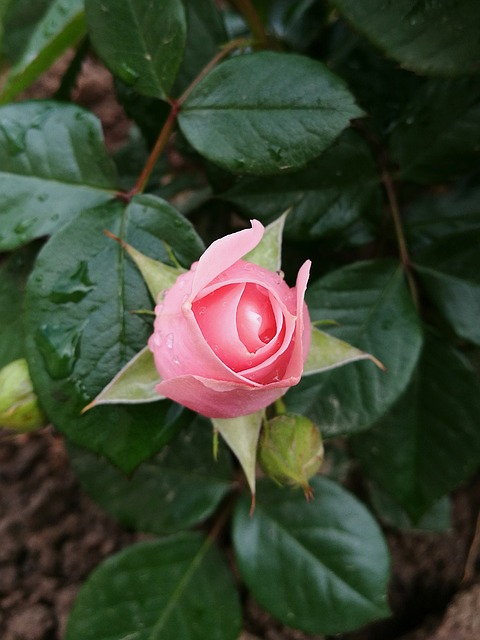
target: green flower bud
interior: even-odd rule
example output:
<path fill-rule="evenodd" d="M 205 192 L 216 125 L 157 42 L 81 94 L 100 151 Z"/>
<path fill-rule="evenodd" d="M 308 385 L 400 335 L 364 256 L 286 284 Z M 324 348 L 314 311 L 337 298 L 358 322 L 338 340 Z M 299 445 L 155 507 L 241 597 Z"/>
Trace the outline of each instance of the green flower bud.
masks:
<path fill-rule="evenodd" d="M 37 403 L 37 397 L 33 390 L 26 360 L 20 358 L 10 363 L 0 370 L 0 427 L 11 429 L 20 432 L 29 432 L 44 426 L 47 422 Z"/>
<path fill-rule="evenodd" d="M 263 429 L 259 445 L 258 458 L 261 466 L 265 473 L 279 484 L 288 484 L 302 487 L 308 500 L 312 496 L 312 491 L 308 483 L 309 478 L 318 472 L 323 461 L 323 445 L 319 430 L 310 420 L 303 416 L 291 414 L 282 414 L 269 421 Z"/>

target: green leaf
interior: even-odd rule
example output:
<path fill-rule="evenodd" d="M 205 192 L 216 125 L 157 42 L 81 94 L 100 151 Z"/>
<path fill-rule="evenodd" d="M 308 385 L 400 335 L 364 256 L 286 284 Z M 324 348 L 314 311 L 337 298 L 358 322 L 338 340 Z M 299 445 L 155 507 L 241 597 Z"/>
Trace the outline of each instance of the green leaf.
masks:
<path fill-rule="evenodd" d="M 476 72 L 480 67 L 480 41 L 478 37 L 480 22 L 480 5 L 470 0 L 445 0 L 441 2 L 419 2 L 415 0 L 398 0 L 386 3 L 382 0 L 333 0 L 334 5 L 351 22 L 355 29 L 361 32 L 403 66 L 419 73 L 437 75 L 462 75 Z"/>
<path fill-rule="evenodd" d="M 26 300 L 27 356 L 33 381 L 43 407 L 54 424 L 76 443 L 103 455 L 129 473 L 144 459 L 155 453 L 170 439 L 182 422 L 189 420 L 189 414 L 168 401 L 139 405 L 116 405 L 100 406 L 80 416 L 81 411 L 146 344 L 152 330 L 150 317 L 131 312 L 152 307 L 151 299 L 140 273 L 121 246 L 105 235 L 104 228 L 146 254 L 162 260 L 168 259 L 164 243 L 168 242 L 180 263 L 189 264 L 201 253 L 203 245 L 188 221 L 165 202 L 153 196 L 136 196 L 128 206 L 117 200 L 84 212 L 50 239 L 39 256 L 28 284 Z"/>
<path fill-rule="evenodd" d="M 129 361 L 94 399 L 83 409 L 82 413 L 96 406 L 104 404 L 134 404 L 152 402 L 163 398 L 154 388 L 160 381 L 160 377 L 154 363 L 153 355 L 147 345 Z"/>
<path fill-rule="evenodd" d="M 81 589 L 73 608 L 67 627 L 66 640 L 157 640 L 170 638 L 179 640 L 237 640 L 241 624 L 240 608 L 232 577 L 219 553 L 211 545 L 211 541 L 198 533 L 182 533 L 171 537 L 138 543 L 107 559 L 91 575 Z"/>
<path fill-rule="evenodd" d="M 232 480 L 232 469 L 229 456 L 224 449 L 218 460 L 214 461 L 212 455 L 212 437 L 210 425 L 206 420 L 197 419 L 179 434 L 154 457 L 140 464 L 131 477 L 127 477 L 107 461 L 69 443 L 68 450 L 72 466 L 87 493 L 106 511 L 120 521 L 124 526 L 141 531 L 162 534 L 170 533 L 195 526 L 210 516 L 231 488 Z"/>
<path fill-rule="evenodd" d="M 369 497 L 373 508 L 380 520 L 384 523 L 402 530 L 411 531 L 411 530 L 429 532 L 446 533 L 452 526 L 452 507 L 451 502 L 448 496 L 441 497 L 417 522 L 413 522 L 406 512 L 390 495 L 386 493 L 371 481 L 369 484 Z"/>
<path fill-rule="evenodd" d="M 282 40 L 295 50 L 300 51 L 306 50 L 317 38 L 323 26 L 326 15 L 326 8 L 323 2 L 316 0 L 274 0 L 270 5 L 268 20 L 269 31 L 273 31 L 276 38 Z"/>
<path fill-rule="evenodd" d="M 2 206 L 0 212 L 0 250 L 10 250 L 43 235 L 51 234 L 84 209 L 106 201 L 111 198 L 115 186 L 116 172 L 104 146 L 100 123 L 93 115 L 76 106 L 51 102 L 35 102 L 34 101 L 0 107 L 0 190 L 2 194 Z"/>
<path fill-rule="evenodd" d="M 155 302 L 161 293 L 172 286 L 180 275 L 186 271 L 179 267 L 172 267 L 164 263 L 144 255 L 136 249 L 115 236 L 107 233 L 112 239 L 117 240 L 132 259 L 141 273 L 153 299 Z"/>
<path fill-rule="evenodd" d="M 145 0 L 85 0 L 85 6 L 89 35 L 98 54 L 113 73 L 126 83 L 133 86 L 135 90 L 142 95 L 166 99 L 174 82 L 183 57 L 186 35 L 186 19 L 184 6 L 182 0 L 163 0 L 160 4 Z"/>
<path fill-rule="evenodd" d="M 321 63 L 298 55 L 266 52 L 237 56 L 219 65 L 196 86 L 183 105 L 179 117 L 181 130 L 195 149 L 208 159 L 233 172 L 264 174 L 299 168 L 323 152 L 349 124 L 350 119 L 360 117 L 362 113 L 341 79 L 333 74 Z"/>
<path fill-rule="evenodd" d="M 269 221 L 287 208 L 291 207 L 285 226 L 285 235 L 296 240 L 315 240 L 320 237 L 351 233 L 355 243 L 364 243 L 371 239 L 374 222 L 379 216 L 381 198 L 378 173 L 367 145 L 356 132 L 346 130 L 334 145 L 300 171 L 280 176 L 242 178 L 230 189 L 219 197 L 234 203 L 245 213 L 263 221 Z"/>
<path fill-rule="evenodd" d="M 425 79 L 400 67 L 396 62 L 387 58 L 375 47 L 357 32 L 343 21 L 339 20 L 330 27 L 328 61 L 329 67 L 347 81 L 360 106 L 369 114 L 368 126 L 382 136 L 389 133 L 398 120 L 401 112 L 407 103 L 424 83 Z"/>
<path fill-rule="evenodd" d="M 243 259 L 263 267 L 271 271 L 279 271 L 281 266 L 282 240 L 284 225 L 289 211 L 287 211 L 266 227 L 261 242 L 251 251 L 245 255 Z"/>
<path fill-rule="evenodd" d="M 427 339 L 414 379 L 406 392 L 387 415 L 372 430 L 354 438 L 355 451 L 367 473 L 405 509 L 415 522 L 441 497 L 469 478 L 478 467 L 480 456 L 480 432 L 478 428 L 478 417 L 480 413 L 480 386 L 476 375 L 461 354 L 442 339 L 427 334 Z"/>
<path fill-rule="evenodd" d="M 414 265 L 421 278 L 428 296 L 432 299 L 437 307 L 447 320 L 457 335 L 480 346 L 480 256 L 479 252 L 480 232 L 480 227 L 459 232 L 435 241 L 428 247 L 416 255 L 414 259 Z"/>
<path fill-rule="evenodd" d="M 460 231 L 475 230 L 480 229 L 480 186 L 474 178 L 473 185 L 469 182 L 461 183 L 445 193 L 435 194 L 429 193 L 418 199 L 406 210 L 404 219 L 407 236 L 408 244 L 415 252 L 431 244 L 436 240 Z"/>
<path fill-rule="evenodd" d="M 178 95 L 185 90 L 228 40 L 221 14 L 214 0 L 188 0 L 186 4 L 188 30 L 185 51 L 182 63 L 176 79 L 173 91 L 174 95 Z"/>
<path fill-rule="evenodd" d="M 351 345 L 312 326 L 311 343 L 310 350 L 306 361 L 304 367 L 303 375 L 311 375 L 317 373 L 326 371 L 356 361 L 368 359 L 375 363 L 380 369 L 384 370 L 383 366 L 375 357 L 356 348 Z"/>
<path fill-rule="evenodd" d="M 319 427 L 324 437 L 353 432 L 367 428 L 384 414 L 407 387 L 414 370 L 419 355 L 422 342 L 422 335 L 419 321 L 400 267 L 396 262 L 379 260 L 352 264 L 326 275 L 307 289 L 307 301 L 312 321 L 328 319 L 336 321 L 339 326 L 329 329 L 329 333 L 376 357 L 385 367 L 387 371 L 382 371 L 366 362 L 359 362 L 314 376 L 307 377 L 289 391 L 285 398 L 289 411 L 308 415 Z"/>
<path fill-rule="evenodd" d="M 61 56 L 68 48 L 76 45 L 81 38 L 85 35 L 86 29 L 83 5 L 83 0 L 53 0 L 45 13 L 37 23 L 29 38 L 25 43 L 21 54 L 10 71 L 0 97 L 0 102 L 4 103 L 8 102 L 29 86 Z"/>
<path fill-rule="evenodd" d="M 276 618 L 285 624 L 312 634 L 335 634 L 353 629 L 389 614 L 386 596 L 389 567 L 388 550 L 379 528 L 364 506 L 333 481 L 318 477 L 311 480 L 316 499 L 309 503 L 300 491 L 282 489 L 265 480 L 259 481 L 256 512 L 251 518 L 248 513 L 248 501 L 244 498 L 239 504 L 234 516 L 233 539 L 239 570 L 255 599 Z"/>
<path fill-rule="evenodd" d="M 393 131 L 390 142 L 393 157 L 400 167 L 400 175 L 403 179 L 415 181 L 424 184 L 451 180 L 478 167 L 480 159 L 480 83 L 473 83 L 468 79 L 465 78 L 453 81 L 431 81 L 423 86 L 412 101 L 407 105 L 398 124 Z"/>
<path fill-rule="evenodd" d="M 0 368 L 13 361 L 25 357 L 23 321 L 21 322 L 26 281 L 32 267 L 38 247 L 31 247 L 15 252 L 0 265 Z"/>
<path fill-rule="evenodd" d="M 234 418 L 221 419 L 215 418 L 211 419 L 216 432 L 219 432 L 240 463 L 247 479 L 254 501 L 255 499 L 255 474 L 257 451 L 257 446 L 264 414 L 264 409 L 251 414 Z"/>

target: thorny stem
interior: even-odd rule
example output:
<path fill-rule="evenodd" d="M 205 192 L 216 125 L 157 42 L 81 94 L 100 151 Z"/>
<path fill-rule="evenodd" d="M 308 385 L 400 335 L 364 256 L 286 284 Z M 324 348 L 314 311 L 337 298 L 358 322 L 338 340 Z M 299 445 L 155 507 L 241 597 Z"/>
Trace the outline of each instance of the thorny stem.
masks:
<path fill-rule="evenodd" d="M 386 167 L 382 164 L 382 180 L 388 200 L 390 210 L 394 224 L 401 262 L 407 279 L 415 307 L 419 310 L 419 299 L 417 286 L 411 270 L 411 263 L 401 219 L 401 217 L 393 181 Z"/>
<path fill-rule="evenodd" d="M 261 45 L 266 45 L 269 39 L 262 22 L 255 8 L 250 0 L 231 0 L 232 3 L 236 8 L 244 17 L 250 28 L 255 40 Z"/>
<path fill-rule="evenodd" d="M 250 44 L 250 40 L 245 38 L 239 38 L 231 41 L 222 48 L 202 70 L 180 97 L 176 100 L 170 98 L 171 109 L 153 148 L 141 173 L 132 189 L 128 193 L 120 192 L 116 194 L 117 198 L 128 203 L 134 195 L 142 193 L 155 166 L 161 154 L 164 150 L 168 142 L 182 105 L 199 82 L 225 57 L 232 51 L 237 48 L 241 48 Z"/>

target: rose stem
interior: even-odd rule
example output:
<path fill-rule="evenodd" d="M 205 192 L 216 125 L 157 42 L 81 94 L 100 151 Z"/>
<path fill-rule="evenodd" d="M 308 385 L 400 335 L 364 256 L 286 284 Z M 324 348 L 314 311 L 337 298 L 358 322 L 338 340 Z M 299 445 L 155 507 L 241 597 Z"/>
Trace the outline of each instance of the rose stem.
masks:
<path fill-rule="evenodd" d="M 376 158 L 383 186 L 386 194 L 390 212 L 394 225 L 401 263 L 406 277 L 415 307 L 418 311 L 420 308 L 418 289 L 411 268 L 411 260 L 409 255 L 400 212 L 393 179 L 390 172 L 385 150 L 382 146 L 381 142 L 373 132 L 365 127 L 361 121 L 354 121 L 353 125 L 361 134 L 364 137 Z"/>
<path fill-rule="evenodd" d="M 419 310 L 419 298 L 417 286 L 411 268 L 411 261 L 408 251 L 399 208 L 393 181 L 390 174 L 382 162 L 382 179 L 394 225 L 399 251 L 401 262 L 408 282 L 415 308 Z"/>
<path fill-rule="evenodd" d="M 252 42 L 248 39 L 244 38 L 239 38 L 231 41 L 222 48 L 202 70 L 180 97 L 176 100 L 170 98 L 171 109 L 154 146 L 141 173 L 132 189 L 127 193 L 120 192 L 116 194 L 119 199 L 128 203 L 134 195 L 142 193 L 155 166 L 161 154 L 164 150 L 169 140 L 173 128 L 182 105 L 196 86 L 216 65 L 234 49 L 248 46 Z"/>
<path fill-rule="evenodd" d="M 235 7 L 243 16 L 248 24 L 256 42 L 261 46 L 265 46 L 268 44 L 269 38 L 266 32 L 263 24 L 255 8 L 250 0 L 231 0 L 231 2 Z"/>

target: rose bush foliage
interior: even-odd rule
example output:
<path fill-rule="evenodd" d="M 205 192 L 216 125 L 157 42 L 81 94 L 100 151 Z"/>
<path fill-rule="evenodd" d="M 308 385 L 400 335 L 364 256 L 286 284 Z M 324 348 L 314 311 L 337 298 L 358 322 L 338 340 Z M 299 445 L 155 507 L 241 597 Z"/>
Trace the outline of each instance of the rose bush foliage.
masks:
<path fill-rule="evenodd" d="M 116 640 L 124 637 L 238 640 L 241 626 L 239 587 L 281 622 L 313 634 L 333 636 L 388 615 L 389 557 L 376 517 L 391 526 L 442 529 L 449 527 L 448 493 L 471 476 L 480 461 L 479 324 L 480 260 L 479 117 L 480 5 L 474 0 L 386 3 L 382 0 L 229 0 L 46 0 L 36 3 L 0 1 L 0 39 L 3 69 L 0 91 L 0 365 L 3 372 L 17 361 L 28 362 L 28 394 L 65 439 L 75 471 L 90 495 L 125 525 L 157 536 L 101 563 L 82 589 L 68 625 L 66 640 Z M 105 144 L 97 116 L 69 101 L 85 56 L 92 51 L 114 76 L 114 90 L 129 119 L 130 135 L 120 150 Z M 76 49 L 57 91 L 45 100 L 23 100 L 22 91 L 69 49 Z M 363 475 L 362 504 L 341 486 L 351 466 Z M 259 441 L 265 476 L 256 483 Z M 277 486 L 275 482 L 299 485 L 312 500 L 307 505 L 302 491 Z M 229 563 L 214 549 L 219 535 Z M 372 353 L 385 367 L 363 361 Z M 324 451 L 326 463 L 313 479 Z M 274 244 L 275 260 L 266 259 Z"/>

